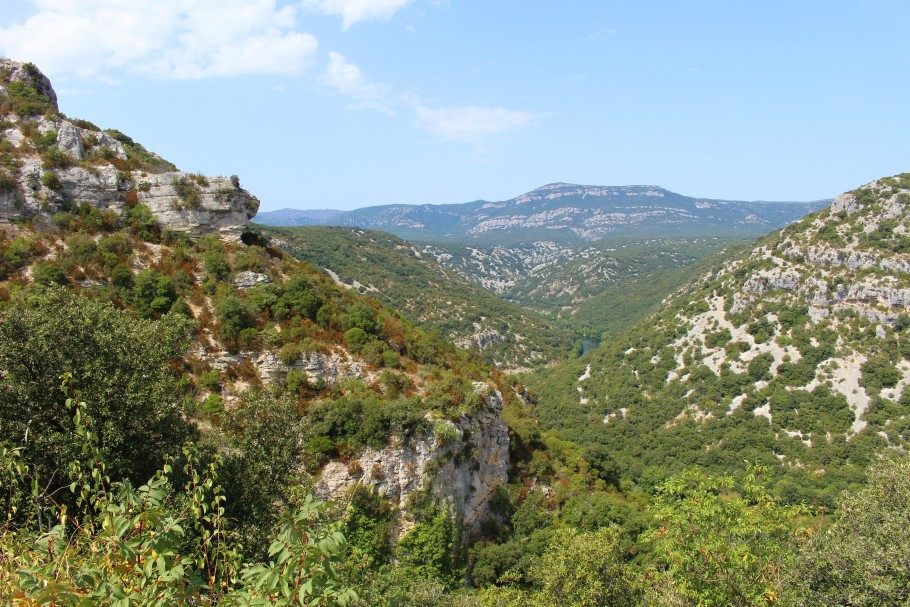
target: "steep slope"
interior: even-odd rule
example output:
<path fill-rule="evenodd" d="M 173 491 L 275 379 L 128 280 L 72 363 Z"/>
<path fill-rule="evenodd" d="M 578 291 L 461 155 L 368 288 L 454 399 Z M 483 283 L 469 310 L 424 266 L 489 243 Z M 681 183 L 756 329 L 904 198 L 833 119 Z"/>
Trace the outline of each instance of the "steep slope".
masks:
<path fill-rule="evenodd" d="M 607 445 L 638 477 L 652 481 L 687 465 L 698 464 L 716 470 L 732 470 L 754 461 L 772 466 L 779 489 L 788 499 L 830 500 L 836 492 L 856 481 L 868 460 L 881 448 L 905 448 L 910 432 L 910 333 L 910 228 L 910 173 L 878 180 L 837 198 L 832 206 L 762 240 L 755 248 L 721 266 L 675 296 L 661 311 L 624 336 L 601 347 L 589 357 L 535 381 L 545 422 L 586 443 Z"/>
<path fill-rule="evenodd" d="M 554 182 L 506 201 L 491 202 L 482 200 L 463 204 L 425 205 L 392 205 L 367 207 L 338 214 L 325 221 L 331 224 L 383 230 L 410 240 L 420 240 L 507 244 L 543 240 L 574 242 L 594 241 L 610 236 L 657 237 L 680 236 L 759 236 L 826 205 L 831 201 L 800 203 L 741 202 L 688 197 L 654 186 L 587 186 Z M 274 216 L 263 212 L 255 221 L 272 225 L 287 213 Z"/>
<path fill-rule="evenodd" d="M 404 312 L 424 326 L 438 331 L 461 347 L 474 350 L 490 361 L 505 369 L 527 367 L 561 358 L 573 341 L 569 331 L 551 327 L 551 321 L 502 300 L 484 289 L 469 282 L 458 273 L 438 263 L 436 259 L 403 240 L 382 232 L 347 228 L 311 227 L 303 228 L 265 229 L 264 233 L 293 256 L 325 269 L 336 281 Z"/>
<path fill-rule="evenodd" d="M 512 396 L 477 359 L 370 298 L 337 285 L 319 269 L 295 259 L 245 229 L 259 202 L 239 186 L 239 179 L 185 174 L 122 134 L 60 115 L 50 82 L 32 65 L 3 60 L 0 64 L 0 316 L 8 358 L 0 374 L 0 421 L 5 439 L 18 444 L 36 430 L 28 413 L 34 401 L 22 396 L 35 388 L 38 366 L 52 379 L 42 396 L 57 411 L 72 389 L 91 401 L 95 384 L 82 384 L 98 372 L 96 366 L 81 374 L 79 364 L 113 348 L 119 355 L 136 344 L 102 344 L 110 337 L 89 318 L 113 318 L 112 326 L 135 324 L 177 348 L 166 374 L 173 374 L 174 390 L 165 397 L 219 449 L 223 427 L 242 417 L 263 389 L 277 402 L 291 402 L 302 431 L 292 442 L 298 454 L 280 464 L 296 471 L 296 483 L 312 481 L 323 494 L 333 496 L 357 483 L 378 488 L 405 520 L 409 518 L 412 494 L 437 496 L 465 525 L 465 532 L 476 533 L 497 487 L 507 480 L 509 437 L 502 415 Z M 339 475 L 338 461 L 372 457 L 381 451 L 382 466 L 345 466 L 346 476 Z M 67 325 L 96 338 L 45 337 Z M 75 361 L 58 357 L 56 340 L 66 340 L 65 352 L 80 357 Z M 117 426 L 89 404 L 100 425 Z M 72 374 L 72 388 L 59 387 L 62 373 Z M 187 341 L 169 340 L 172 334 L 186 335 Z M 44 419 L 51 413 L 41 409 L 35 416 Z M 65 413 L 57 427 L 71 421 Z M 144 361 L 133 361 L 138 374 Z M 139 427 L 145 420 L 126 420 Z"/>

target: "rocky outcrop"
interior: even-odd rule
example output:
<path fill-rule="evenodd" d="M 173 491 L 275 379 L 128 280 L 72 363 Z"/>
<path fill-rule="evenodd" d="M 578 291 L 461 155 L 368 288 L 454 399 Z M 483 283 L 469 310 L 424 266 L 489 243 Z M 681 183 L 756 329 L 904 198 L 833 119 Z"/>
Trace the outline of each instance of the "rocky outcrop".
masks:
<path fill-rule="evenodd" d="M 244 290 L 252 288 L 258 285 L 270 283 L 271 279 L 266 274 L 250 271 L 239 271 L 234 278 L 234 283 L 237 288 Z"/>
<path fill-rule="evenodd" d="M 832 213 L 841 213 L 852 214 L 858 211 L 862 208 L 855 195 L 849 192 L 838 195 L 834 200 L 831 206 Z"/>
<path fill-rule="evenodd" d="M 774 290 L 795 291 L 800 285 L 800 274 L 794 270 L 787 271 L 785 270 L 775 269 L 751 276 L 743 285 L 743 291 L 756 295 L 761 295 L 770 290 Z"/>
<path fill-rule="evenodd" d="M 0 189 L 0 220 L 21 220 L 41 214 L 51 214 L 83 204 L 120 213 L 137 201 L 147 206 L 156 217 L 162 228 L 184 232 L 192 236 L 215 234 L 228 239 L 237 239 L 249 221 L 257 213 L 259 201 L 240 186 L 237 177 L 203 177 L 166 169 L 173 166 L 116 131 L 105 132 L 87 122 L 70 120 L 53 112 L 44 115 L 21 116 L 13 113 L 0 117 L 11 125 L 0 133 L 0 137 L 14 146 L 17 169 L 2 177 L 13 180 L 17 186 Z M 2 83 L 19 82 L 36 90 L 57 108 L 57 98 L 49 80 L 32 65 L 0 58 L 0 95 L 7 93 Z"/>
<path fill-rule="evenodd" d="M 430 491 L 435 498 L 447 504 L 463 524 L 468 538 L 478 533 L 482 522 L 489 516 L 490 501 L 498 487 L 506 482 L 509 463 L 509 442 L 508 429 L 502 417 L 503 398 L 498 391 L 490 391 L 485 397 L 483 409 L 475 413 L 462 415 L 455 422 L 438 420 L 433 423 L 433 429 L 409 440 L 401 440 L 380 450 L 367 448 L 347 463 L 334 461 L 324 467 L 314 489 L 322 498 L 338 498 L 358 484 L 368 485 L 397 505 L 404 517 L 408 517 L 409 497 L 420 491 Z M 477 389 L 488 390 L 486 384 L 480 384 Z"/>
<path fill-rule="evenodd" d="M 481 352 L 496 344 L 502 342 L 506 339 L 500 332 L 495 329 L 483 329 L 478 323 L 474 323 L 475 333 L 455 340 L 455 344 L 459 347 L 466 349 L 477 348 L 475 349 Z"/>
<path fill-rule="evenodd" d="M 328 353 L 316 351 L 305 354 L 297 361 L 289 364 L 282 362 L 277 353 L 269 351 L 259 352 L 241 352 L 234 354 L 223 351 L 213 353 L 200 349 L 193 354 L 214 368 L 223 371 L 232 366 L 242 365 L 246 363 L 252 364 L 263 383 L 272 383 L 285 377 L 290 370 L 301 370 L 310 381 L 322 381 L 331 385 L 348 378 L 362 378 L 366 376 L 366 366 L 361 362 L 353 359 L 345 353 L 333 352 Z"/>
<path fill-rule="evenodd" d="M 15 61 L 5 58 L 0 57 L 0 72 L 5 74 L 4 80 L 8 82 L 18 82 L 34 89 L 51 103 L 56 110 L 58 107 L 57 96 L 49 80 L 34 64 Z"/>
<path fill-rule="evenodd" d="M 138 179 L 138 200 L 149 207 L 163 226 L 195 236 L 214 234 L 230 237 L 238 237 L 248 222 L 257 212 L 260 201 L 239 186 L 239 180 L 222 177 L 202 177 L 181 172 L 168 172 L 148 175 Z"/>

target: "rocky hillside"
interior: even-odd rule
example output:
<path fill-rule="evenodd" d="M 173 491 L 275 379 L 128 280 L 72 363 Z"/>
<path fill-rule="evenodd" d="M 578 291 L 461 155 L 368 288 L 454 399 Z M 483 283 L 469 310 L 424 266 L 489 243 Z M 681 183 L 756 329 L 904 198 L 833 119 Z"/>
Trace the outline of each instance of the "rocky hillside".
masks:
<path fill-rule="evenodd" d="M 87 121 L 67 118 L 59 112 L 55 94 L 48 80 L 32 65 L 0 59 L 0 115 L 0 219 L 15 221 L 72 209 L 82 204 L 120 214 L 139 203 L 151 210 L 163 228 L 198 236 L 217 232 L 235 238 L 258 209 L 259 201 L 240 187 L 238 177 L 208 177 L 180 172 L 171 164 L 116 130 L 103 130 Z"/>
<path fill-rule="evenodd" d="M 214 444 L 252 408 L 263 391 L 296 411 L 301 430 L 281 464 L 296 472 L 295 482 L 313 483 L 324 496 L 336 497 L 355 484 L 376 487 L 394 503 L 402 534 L 416 521 L 409 509 L 415 493 L 436 496 L 473 534 L 485 518 L 490 498 L 505 480 L 509 464 L 509 436 L 502 413 L 510 398 L 487 368 L 466 352 L 420 329 L 398 313 L 335 283 L 321 270 L 297 260 L 245 228 L 259 201 L 239 186 L 238 179 L 186 174 L 124 135 L 60 114 L 50 82 L 32 65 L 3 60 L 0 67 L 0 340 L 10 346 L 0 374 L 4 436 L 15 441 L 27 436 L 34 399 L 14 400 L 35 387 L 36 364 L 51 378 L 41 397 L 62 403 L 71 388 L 88 399 L 127 398 L 120 390 L 98 385 L 121 377 L 96 377 L 97 367 L 83 361 L 126 356 L 145 363 L 149 335 L 159 335 L 168 367 L 154 372 L 173 376 L 166 399 Z M 109 343 L 117 326 L 142 333 L 142 343 Z M 75 385 L 60 389 L 60 356 Z M 89 409 L 101 425 L 108 422 L 103 406 Z M 120 416 L 129 414 L 126 402 L 117 405 Z"/>
<path fill-rule="evenodd" d="M 630 284 L 636 280 L 658 272 L 686 267 L 739 241 L 733 239 L 714 237 L 710 238 L 606 238 L 593 243 L 573 244 L 554 241 L 533 241 L 521 244 L 480 246 L 456 244 L 416 244 L 422 253 L 433 257 L 440 265 L 453 270 L 466 279 L 512 302 L 565 320 L 566 324 L 583 326 L 587 320 L 576 314 L 584 304 L 614 285 Z"/>
<path fill-rule="evenodd" d="M 839 490 L 857 480 L 858 473 L 875 452 L 883 448 L 905 449 L 910 431 L 910 315 L 910 173 L 875 181 L 838 197 L 830 207 L 760 241 L 754 249 L 717 268 L 676 296 L 656 315 L 615 343 L 606 344 L 585 360 L 562 370 L 561 386 L 554 385 L 552 372 L 538 382 L 541 411 L 548 423 L 585 442 L 609 445 L 640 477 L 652 479 L 692 463 L 716 469 L 734 469 L 746 461 L 766 463 L 775 471 L 780 492 L 792 499 L 829 500 Z"/>
<path fill-rule="evenodd" d="M 367 207 L 330 216 L 324 223 L 384 230 L 410 240 L 421 240 L 508 244 L 542 240 L 589 242 L 612 236 L 660 237 L 675 236 L 758 236 L 780 227 L 830 203 L 826 201 L 799 203 L 742 202 L 688 197 L 654 186 L 587 186 L 554 182 L 506 201 L 478 201 L 460 204 L 430 205 L 392 205 Z M 274 216 L 268 212 L 257 215 L 256 222 L 274 225 L 287 220 L 287 211 L 276 211 Z"/>
<path fill-rule="evenodd" d="M 266 228 L 263 233 L 293 256 L 324 269 L 338 284 L 375 298 L 404 313 L 429 330 L 436 330 L 460 347 L 477 352 L 481 357 L 503 369 L 526 368 L 560 359 L 566 354 L 573 341 L 570 331 L 552 326 L 551 321 L 534 312 L 503 300 L 449 267 L 436 249 L 426 246 L 420 250 L 414 245 L 383 232 L 350 228 L 309 227 L 305 228 Z"/>

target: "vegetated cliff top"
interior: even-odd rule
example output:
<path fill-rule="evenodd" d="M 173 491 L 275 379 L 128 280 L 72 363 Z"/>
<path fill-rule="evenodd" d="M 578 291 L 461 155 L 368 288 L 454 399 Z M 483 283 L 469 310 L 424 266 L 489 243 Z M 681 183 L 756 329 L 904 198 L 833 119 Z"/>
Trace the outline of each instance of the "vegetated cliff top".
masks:
<path fill-rule="evenodd" d="M 877 180 L 838 197 L 830 207 L 761 240 L 752 250 L 718 267 L 670 299 L 661 311 L 620 340 L 606 344 L 588 358 L 563 368 L 561 383 L 553 372 L 538 382 L 544 419 L 582 442 L 610 444 L 639 475 L 659 477 L 685 465 L 697 464 L 724 471 L 742 467 L 744 461 L 767 463 L 776 471 L 782 492 L 793 499 L 830 501 L 837 491 L 857 480 L 860 471 L 878 449 L 907 447 L 910 432 L 910 308 L 910 173 Z"/>
<path fill-rule="evenodd" d="M 117 130 L 103 130 L 88 121 L 68 118 L 59 112 L 56 95 L 49 80 L 34 65 L 0 58 L 0 219 L 14 221 L 88 205 L 122 214 L 138 205 L 147 208 L 164 228 L 199 236 L 215 233 L 236 239 L 258 209 L 259 201 L 240 186 L 238 177 L 208 177 L 180 172 L 176 167 Z"/>

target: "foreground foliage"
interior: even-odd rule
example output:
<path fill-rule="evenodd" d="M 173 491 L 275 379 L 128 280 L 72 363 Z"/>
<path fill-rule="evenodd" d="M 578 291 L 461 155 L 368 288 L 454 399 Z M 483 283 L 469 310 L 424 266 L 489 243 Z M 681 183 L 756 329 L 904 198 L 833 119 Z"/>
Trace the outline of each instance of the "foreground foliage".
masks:
<path fill-rule="evenodd" d="M 180 492 L 173 491 L 173 464 L 167 463 L 146 483 L 135 489 L 129 481 L 111 483 L 86 404 L 67 400 L 77 435 L 82 442 L 82 456 L 69 465 L 70 490 L 76 506 L 72 511 L 42 491 L 40 479 L 30 474 L 17 449 L 3 448 L 0 477 L 9 520 L 0 533 L 0 598 L 31 605 L 181 605 L 208 602 L 223 605 L 347 605 L 357 598 L 355 592 L 340 585 L 335 569 L 346 542 L 337 525 L 320 522 L 321 504 L 309 496 L 297 496 L 295 508 L 284 519 L 269 549 L 266 563 L 243 563 L 237 536 L 228 529 L 216 462 L 202 468 L 192 446 L 184 448 L 184 484 Z"/>

